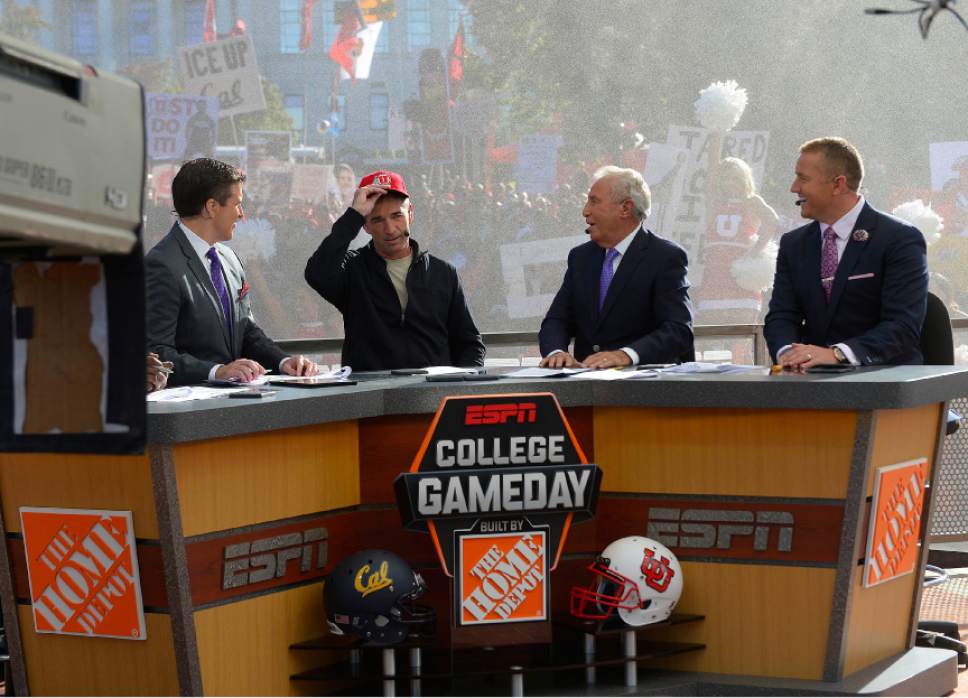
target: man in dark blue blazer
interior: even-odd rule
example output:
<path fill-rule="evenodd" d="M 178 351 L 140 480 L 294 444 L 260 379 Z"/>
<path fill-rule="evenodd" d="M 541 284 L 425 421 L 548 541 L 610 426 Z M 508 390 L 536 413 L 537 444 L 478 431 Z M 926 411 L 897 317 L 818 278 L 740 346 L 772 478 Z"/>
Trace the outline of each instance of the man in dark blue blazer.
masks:
<path fill-rule="evenodd" d="M 630 169 L 606 167 L 596 172 L 583 212 L 591 240 L 570 251 L 564 280 L 542 323 L 539 335 L 542 366 L 554 368 L 579 366 L 607 368 L 644 363 L 674 362 L 693 355 L 692 310 L 688 295 L 687 255 L 681 247 L 647 230 L 643 224 L 650 208 L 650 192 L 640 174 Z M 574 337 L 574 353 L 567 352 Z"/>
<path fill-rule="evenodd" d="M 764 334 L 774 360 L 786 368 L 808 368 L 815 365 L 836 363 L 862 365 L 923 363 L 918 341 L 926 310 L 928 280 L 925 238 L 915 227 L 872 208 L 858 192 L 863 176 L 863 163 L 857 150 L 843 138 L 818 138 L 801 145 L 792 192 L 797 194 L 802 216 L 814 221 L 782 236 L 769 312 L 765 320 Z"/>

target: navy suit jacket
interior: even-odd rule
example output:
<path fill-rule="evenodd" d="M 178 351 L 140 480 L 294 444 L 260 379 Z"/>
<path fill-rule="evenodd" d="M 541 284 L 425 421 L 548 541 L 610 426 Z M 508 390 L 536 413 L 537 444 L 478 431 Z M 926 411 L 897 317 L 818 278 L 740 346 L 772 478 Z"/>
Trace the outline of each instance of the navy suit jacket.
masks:
<path fill-rule="evenodd" d="M 629 347 L 637 352 L 641 363 L 674 362 L 693 353 L 692 310 L 688 295 L 689 284 L 686 277 L 687 255 L 681 247 L 642 228 L 638 230 L 619 264 L 608 290 L 603 307 L 599 312 L 599 282 L 606 251 L 592 240 L 570 250 L 564 281 L 555 297 L 541 326 L 539 340 L 542 357 L 557 349 L 567 351 L 571 338 L 575 339 L 573 355 L 580 361 L 592 353 Z"/>
<path fill-rule="evenodd" d="M 796 342 L 825 346 L 841 343 L 848 345 L 863 365 L 894 364 L 919 364 L 923 362 L 919 347 L 920 333 L 926 312 L 928 280 L 925 239 L 920 231 L 903 221 L 864 204 L 853 231 L 867 230 L 867 240 L 860 240 L 852 233 L 839 263 L 828 303 L 825 298 L 820 278 L 821 240 L 820 224 L 816 221 L 785 234 L 781 239 L 769 312 L 765 318 L 764 334 L 772 356 L 783 346 Z"/>
<path fill-rule="evenodd" d="M 206 382 L 211 366 L 229 363 L 241 357 L 254 360 L 275 372 L 285 355 L 263 332 L 252 318 L 249 295 L 241 293 L 245 283 L 244 268 L 233 250 L 222 244 L 216 244 L 233 313 L 233 330 L 231 336 L 222 318 L 223 313 L 210 275 L 177 223 L 168 234 L 145 256 L 147 291 L 147 319 L 146 326 L 149 350 L 157 353 L 160 359 L 174 362 L 174 372 L 169 378 L 169 386 Z"/>

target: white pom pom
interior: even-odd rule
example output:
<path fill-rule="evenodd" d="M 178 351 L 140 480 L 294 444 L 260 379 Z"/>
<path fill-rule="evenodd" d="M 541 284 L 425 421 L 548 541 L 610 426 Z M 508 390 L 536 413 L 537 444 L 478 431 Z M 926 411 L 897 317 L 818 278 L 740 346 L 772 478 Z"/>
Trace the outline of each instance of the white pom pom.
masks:
<path fill-rule="evenodd" d="M 968 345 L 962 344 L 955 348 L 955 365 L 963 365 L 968 364 Z"/>
<path fill-rule="evenodd" d="M 701 91 L 695 103 L 695 112 L 700 123 L 704 128 L 722 131 L 727 131 L 733 128 L 739 121 L 747 105 L 748 97 L 745 89 L 739 87 L 737 81 L 729 80 L 725 82 L 715 82 Z"/>
<path fill-rule="evenodd" d="M 772 286 L 774 277 L 778 247 L 774 242 L 769 242 L 758 256 L 747 255 L 734 261 L 730 269 L 732 275 L 738 286 L 748 291 L 755 292 L 764 291 Z"/>
<path fill-rule="evenodd" d="M 938 240 L 943 227 L 943 220 L 929 205 L 925 205 L 921 199 L 916 199 L 911 201 L 904 202 L 892 210 L 893 215 L 906 221 L 920 230 L 929 246 Z"/>

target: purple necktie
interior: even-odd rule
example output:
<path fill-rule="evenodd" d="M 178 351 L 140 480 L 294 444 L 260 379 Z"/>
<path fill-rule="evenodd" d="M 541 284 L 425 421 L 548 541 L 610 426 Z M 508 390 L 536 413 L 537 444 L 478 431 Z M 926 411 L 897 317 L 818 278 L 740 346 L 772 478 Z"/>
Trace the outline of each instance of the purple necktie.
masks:
<path fill-rule="evenodd" d="M 599 310 L 603 307 L 607 292 L 614 275 L 613 260 L 620 255 L 615 248 L 607 249 L 600 277 L 599 300 Z"/>
<path fill-rule="evenodd" d="M 232 333 L 232 317 L 229 297 L 225 283 L 222 266 L 215 247 L 210 247 L 205 256 L 211 261 L 211 278 L 215 289 L 221 303 L 226 324 L 230 337 Z"/>
<path fill-rule="evenodd" d="M 838 255 L 836 242 L 837 238 L 836 234 L 832 227 L 827 227 L 824 233 L 824 240 L 822 248 L 820 271 L 821 281 L 825 294 L 826 298 L 829 302 L 834 279 L 838 265 Z"/>

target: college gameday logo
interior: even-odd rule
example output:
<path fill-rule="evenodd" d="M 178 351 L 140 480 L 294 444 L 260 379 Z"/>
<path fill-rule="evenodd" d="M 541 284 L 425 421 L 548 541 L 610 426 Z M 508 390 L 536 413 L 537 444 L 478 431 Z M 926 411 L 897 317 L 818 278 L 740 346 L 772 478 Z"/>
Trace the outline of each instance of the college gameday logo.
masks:
<path fill-rule="evenodd" d="M 146 638 L 140 582 L 131 511 L 120 511 L 20 507 L 20 513 L 35 628 L 37 632 L 141 640 Z"/>
<path fill-rule="evenodd" d="M 871 587 L 913 572 L 917 563 L 928 465 L 926 457 L 877 469 L 872 501 L 864 570 L 864 587 Z"/>
<path fill-rule="evenodd" d="M 455 578 L 458 624 L 474 624 L 547 619 L 547 573 L 556 567 L 570 524 L 594 517 L 601 479 L 600 468 L 588 463 L 553 393 L 448 397 L 443 400 L 409 472 L 396 477 L 395 488 L 404 526 L 409 529 L 429 531 L 445 573 Z"/>

